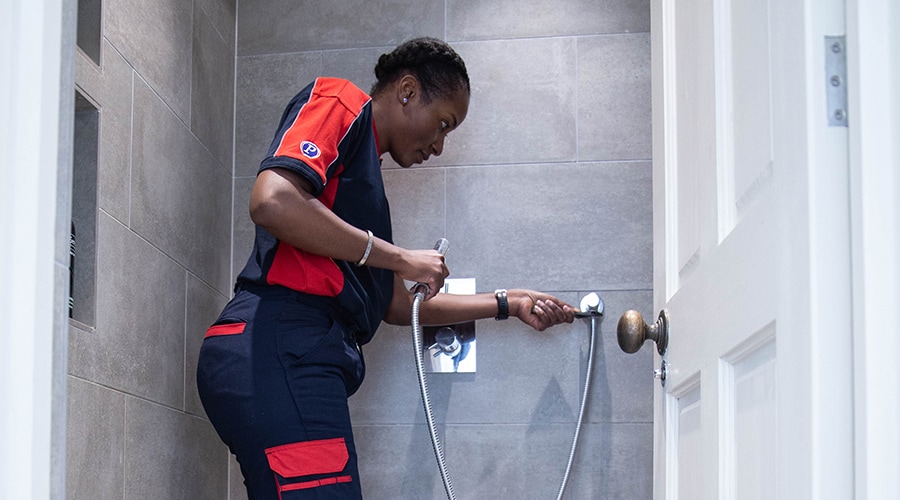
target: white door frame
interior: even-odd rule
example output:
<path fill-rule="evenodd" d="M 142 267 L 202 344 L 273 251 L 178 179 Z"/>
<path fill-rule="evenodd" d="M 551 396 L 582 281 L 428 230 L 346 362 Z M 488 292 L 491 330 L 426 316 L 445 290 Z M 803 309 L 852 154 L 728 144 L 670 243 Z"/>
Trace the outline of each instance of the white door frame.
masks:
<path fill-rule="evenodd" d="M 900 385 L 896 376 L 897 357 L 900 352 L 900 204 L 900 98 L 897 90 L 900 85 L 900 5 L 894 0 L 847 0 L 848 91 L 849 95 L 852 254 L 853 272 L 853 304 L 855 423 L 855 486 L 857 499 L 873 499 L 900 498 L 900 397 Z"/>
<path fill-rule="evenodd" d="M 73 0 L 6 0 L 0 7 L 0 63 L 3 75 L 0 81 L 0 266 L 0 441 L 0 498 L 44 499 L 65 497 L 65 439 L 67 322 L 64 296 L 68 293 L 68 259 L 59 257 L 67 254 L 67 238 L 59 238 L 60 231 L 68 235 L 71 159 L 71 119 L 74 108 L 73 60 L 77 3 Z"/>
<path fill-rule="evenodd" d="M 851 249 L 846 259 L 852 266 L 844 290 L 817 290 L 816 304 L 823 306 L 817 312 L 829 316 L 839 307 L 852 313 L 852 319 L 842 331 L 849 336 L 844 353 L 812 353 L 818 376 L 834 380 L 836 372 L 840 374 L 838 382 L 852 388 L 852 436 L 836 451 L 830 434 L 820 429 L 815 433 L 815 442 L 826 455 L 818 455 L 817 471 L 838 470 L 849 475 L 848 482 L 856 499 L 900 498 L 900 428 L 900 385 L 897 381 L 895 359 L 900 350 L 900 313 L 897 306 L 900 301 L 900 117 L 900 38 L 896 28 L 900 23 L 900 7 L 895 0 L 845 0 L 846 18 L 836 26 L 828 25 L 835 35 L 846 34 L 848 52 L 849 130 L 845 129 L 849 140 L 848 149 L 829 152 L 828 133 L 816 138 L 817 144 L 810 145 L 823 162 L 836 152 L 849 164 L 844 191 L 835 197 L 825 196 L 814 207 L 819 208 L 840 204 L 850 233 L 836 239 L 826 217 L 828 211 L 816 210 L 819 243 L 834 243 Z M 809 267 L 815 274 L 835 272 L 825 262 Z M 822 57 L 819 53 L 808 61 L 811 66 L 821 67 Z M 654 92 L 654 109 L 662 109 L 659 92 Z M 833 412 L 825 411 L 815 414 L 825 422 Z M 825 325 L 834 323 L 817 314 L 814 319 Z M 824 480 L 819 486 L 831 484 L 829 474 L 819 474 Z M 654 123 L 654 134 L 666 134 L 658 123 Z M 665 452 L 656 435 L 656 453 Z M 819 92 L 824 84 L 816 80 L 812 89 Z M 823 180 L 813 177 L 811 183 L 822 184 Z M 663 471 L 655 470 L 656 480 L 660 479 Z M 665 223 L 655 214 L 655 224 Z M 660 151 L 654 150 L 654 157 L 661 159 Z M 841 301 L 825 300 L 844 296 Z M 826 488 L 822 493 L 837 493 Z M 654 58 L 661 56 L 657 47 Z M 654 191 L 662 187 L 654 183 Z M 657 411 L 655 419 L 663 418 Z"/>

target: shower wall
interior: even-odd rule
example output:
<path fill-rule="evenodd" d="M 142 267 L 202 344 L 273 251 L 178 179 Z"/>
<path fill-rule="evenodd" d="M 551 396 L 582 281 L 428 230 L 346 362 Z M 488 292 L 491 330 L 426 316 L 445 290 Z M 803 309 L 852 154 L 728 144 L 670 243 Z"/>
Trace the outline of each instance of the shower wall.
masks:
<path fill-rule="evenodd" d="M 194 372 L 196 355 L 203 333 L 230 295 L 232 222 L 235 0 L 100 0 L 81 3 L 99 9 L 96 49 L 75 53 L 76 91 L 98 112 L 95 155 L 97 178 L 96 312 L 91 321 L 70 323 L 66 453 L 67 499 L 227 499 L 228 452 L 206 420 L 195 391 Z M 91 186 L 75 186 L 74 197 L 83 196 Z"/>
<path fill-rule="evenodd" d="M 252 244 L 253 227 L 246 213 L 250 187 L 286 102 L 318 75 L 345 77 L 368 91 L 377 56 L 409 37 L 428 35 L 449 40 L 466 61 L 472 84 L 471 108 L 463 125 L 449 136 L 442 156 L 405 170 L 385 159 L 384 176 L 392 208 L 396 244 L 428 249 L 439 236 L 451 242 L 447 260 L 454 278 L 476 278 L 479 291 L 523 287 L 551 292 L 575 304 L 588 291 L 599 291 L 608 305 L 596 358 L 588 411 L 567 498 L 650 499 L 652 486 L 652 358 L 649 349 L 631 356 L 619 351 L 614 334 L 617 317 L 630 308 L 652 317 L 651 149 L 649 0 L 424 0 L 319 2 L 288 0 L 240 0 L 238 6 L 233 273 L 242 268 Z M 562 478 L 575 425 L 588 354 L 589 328 L 584 319 L 538 334 L 514 319 L 506 322 L 478 321 L 478 373 L 430 376 L 429 382 L 454 486 L 460 498 L 554 498 Z M 443 497 L 419 398 L 409 329 L 383 326 L 373 342 L 363 348 L 367 363 L 367 381 L 350 401 L 366 498 L 422 499 Z M 241 499 L 239 471 L 231 464 L 231 499 Z"/>

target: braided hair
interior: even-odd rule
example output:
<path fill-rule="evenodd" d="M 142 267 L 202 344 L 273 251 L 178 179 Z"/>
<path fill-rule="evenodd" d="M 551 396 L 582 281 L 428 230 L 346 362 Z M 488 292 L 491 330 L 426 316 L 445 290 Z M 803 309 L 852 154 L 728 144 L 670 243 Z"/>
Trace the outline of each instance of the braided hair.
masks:
<path fill-rule="evenodd" d="M 448 44 L 441 40 L 429 37 L 422 37 L 407 41 L 395 48 L 392 52 L 381 55 L 374 70 L 377 80 L 370 93 L 374 96 L 386 89 L 389 84 L 408 74 L 417 78 L 421 87 L 422 96 L 426 103 L 435 98 L 447 98 L 457 91 L 465 89 L 466 93 L 470 93 L 469 77 L 463 60 Z"/>

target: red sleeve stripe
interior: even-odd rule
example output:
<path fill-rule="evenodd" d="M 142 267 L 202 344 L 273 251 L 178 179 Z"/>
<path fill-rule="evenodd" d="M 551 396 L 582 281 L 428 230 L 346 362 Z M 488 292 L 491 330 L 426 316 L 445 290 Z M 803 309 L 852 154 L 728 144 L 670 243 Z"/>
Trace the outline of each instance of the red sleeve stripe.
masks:
<path fill-rule="evenodd" d="M 349 131 L 364 105 L 370 100 L 369 96 L 345 80 L 332 78 L 317 78 L 309 100 L 303 106 L 292 124 L 284 133 L 274 156 L 286 156 L 302 161 L 319 174 L 324 185 L 329 175 L 328 170 L 338 157 L 338 146 Z"/>

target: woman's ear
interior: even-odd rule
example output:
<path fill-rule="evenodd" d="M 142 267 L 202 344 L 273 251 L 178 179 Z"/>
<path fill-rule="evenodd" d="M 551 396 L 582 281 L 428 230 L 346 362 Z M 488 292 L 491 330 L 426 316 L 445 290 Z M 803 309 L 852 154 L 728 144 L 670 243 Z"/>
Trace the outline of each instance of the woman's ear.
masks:
<path fill-rule="evenodd" d="M 413 75 L 407 74 L 400 79 L 397 86 L 397 97 L 401 104 L 405 105 L 411 102 L 419 93 L 419 82 Z"/>

